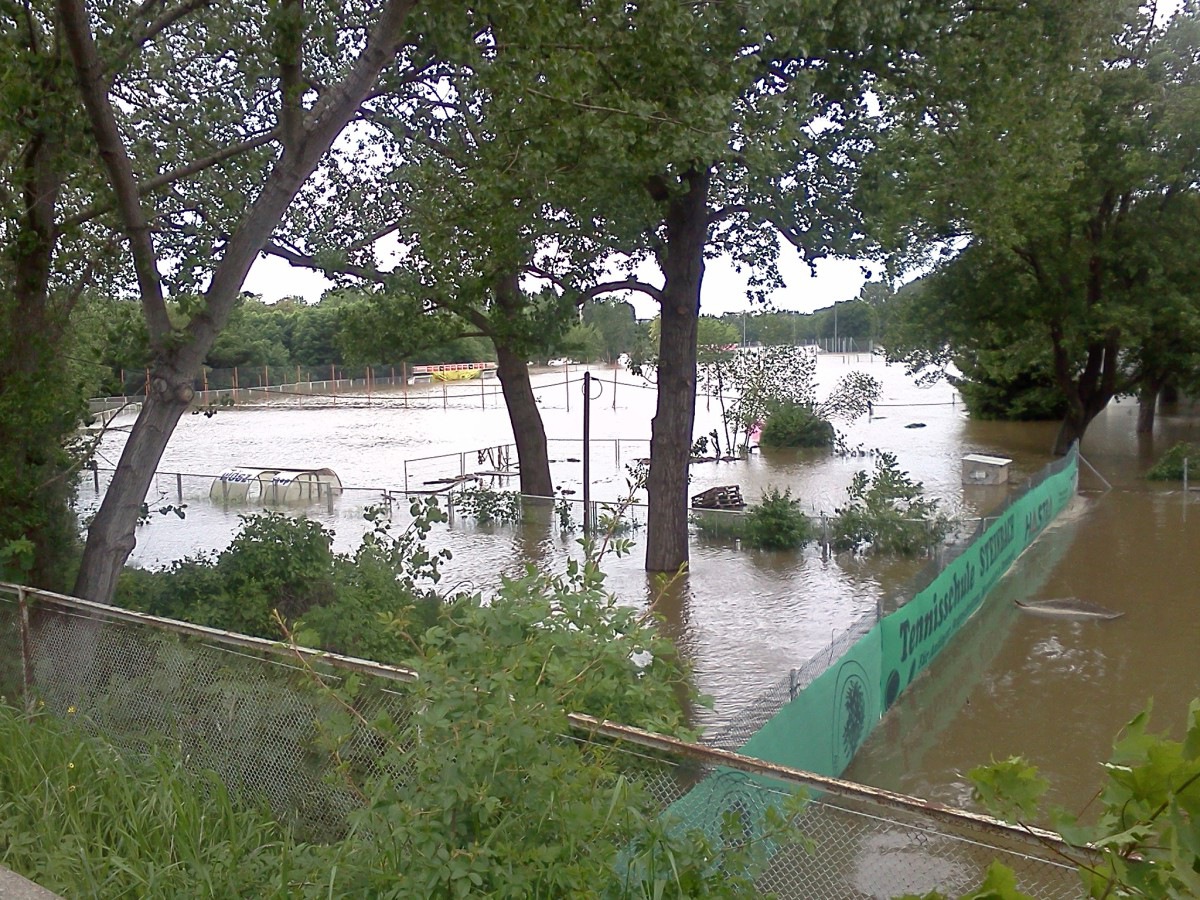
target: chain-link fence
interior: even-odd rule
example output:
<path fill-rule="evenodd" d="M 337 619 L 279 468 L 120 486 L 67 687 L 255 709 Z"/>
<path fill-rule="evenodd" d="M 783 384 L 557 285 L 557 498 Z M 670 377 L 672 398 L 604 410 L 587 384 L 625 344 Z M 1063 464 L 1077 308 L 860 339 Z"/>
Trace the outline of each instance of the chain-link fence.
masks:
<path fill-rule="evenodd" d="M 167 746 L 178 752 L 190 769 L 215 771 L 235 795 L 267 802 L 277 817 L 310 838 L 325 838 L 339 835 L 358 799 L 351 786 L 337 777 L 321 730 L 340 712 L 341 704 L 327 687 L 345 687 L 348 674 L 366 671 L 371 677 L 358 681 L 353 703 L 367 722 L 386 714 L 399 723 L 410 714 L 403 685 L 417 676 L 408 670 L 275 645 L 271 642 L 42 593 L 14 595 L 0 587 L 0 695 L 20 698 L 97 734 L 125 753 L 141 753 L 153 746 Z M 342 760 L 354 759 L 367 768 L 373 755 L 369 732 L 363 728 L 338 752 Z"/>
<path fill-rule="evenodd" d="M 342 835 L 348 813 L 362 801 L 345 771 L 367 776 L 381 755 L 372 723 L 385 716 L 398 724 L 413 714 L 407 686 L 418 674 L 405 669 L 311 651 L 8 585 L 0 585 L 0 693 L 14 701 L 40 707 L 99 735 L 123 753 L 139 754 L 152 745 L 174 748 L 189 768 L 214 771 L 243 800 L 265 799 L 278 817 L 317 841 Z M 998 858 L 1016 872 L 1022 889 L 1039 898 L 1079 897 L 1077 876 L 1061 854 L 1074 852 L 1053 835 L 1014 829 L 977 815 L 927 806 L 920 801 L 804 773 L 586 717 L 572 715 L 573 739 L 583 748 L 602 743 L 617 766 L 641 782 L 679 828 L 704 830 L 718 847 L 740 848 L 797 787 L 815 794 L 795 823 L 804 841 L 794 844 L 771 838 L 761 859 L 760 889 L 787 898 L 883 898 L 914 891 L 963 891 L 979 884 L 989 862 Z M 362 723 L 331 755 L 330 723 Z M 726 858 L 719 849 L 714 865 L 745 865 L 742 854 Z"/>
<path fill-rule="evenodd" d="M 504 405 L 502 388 L 494 369 L 479 369 L 463 380 L 443 380 L 404 364 L 377 366 L 270 366 L 205 369 L 192 380 L 196 407 L 219 407 L 251 404 L 292 407 L 380 407 L 460 409 L 496 408 Z M 103 423 L 117 409 L 135 412 L 141 400 L 149 393 L 151 370 L 121 370 L 110 386 L 121 392 L 89 400 L 91 415 Z M 563 391 L 562 397 L 569 409 L 573 394 L 584 381 L 579 374 L 572 376 L 571 367 L 531 371 L 535 391 Z"/>

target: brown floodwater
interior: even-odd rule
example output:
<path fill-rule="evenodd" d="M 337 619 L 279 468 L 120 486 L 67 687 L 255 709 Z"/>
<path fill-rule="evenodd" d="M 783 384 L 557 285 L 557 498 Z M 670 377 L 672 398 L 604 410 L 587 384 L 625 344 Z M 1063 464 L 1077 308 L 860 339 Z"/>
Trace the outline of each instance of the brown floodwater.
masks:
<path fill-rule="evenodd" d="M 1147 483 L 1142 474 L 1153 458 L 1179 439 L 1200 439 L 1200 428 L 1193 413 L 1162 415 L 1154 439 L 1138 439 L 1133 432 L 1136 404 L 1123 402 L 1108 409 L 1085 436 L 1084 457 L 1112 485 L 1110 490 L 1086 465 L 1081 467 L 1080 492 L 1072 505 L 1020 559 L 952 647 L 905 694 L 860 751 L 845 777 L 957 805 L 970 802 L 969 769 L 1018 754 L 1038 766 L 1051 780 L 1050 800 L 1074 812 L 1086 811 L 1102 780 L 1101 766 L 1120 727 L 1153 700 L 1153 728 L 1180 738 L 1188 703 L 1200 694 L 1200 505 L 1195 494 L 1184 495 L 1179 485 Z M 1011 600 L 1079 597 L 1125 614 L 1113 621 L 1070 621 L 1020 613 Z M 1051 434 L 1041 426 L 978 424 L 970 427 L 993 429 L 999 442 L 1012 444 Z"/>
<path fill-rule="evenodd" d="M 1084 456 L 1113 487 L 1083 467 L 1075 502 L 1020 560 L 950 650 L 894 706 L 846 775 L 860 781 L 959 804 L 969 796 L 963 772 L 990 759 L 1022 753 L 1051 775 L 1059 801 L 1081 807 L 1098 784 L 1099 766 L 1119 726 L 1153 696 L 1157 724 L 1178 731 L 1188 700 L 1200 693 L 1200 577 L 1200 503 L 1174 486 L 1154 486 L 1140 476 L 1151 459 L 1177 439 L 1200 439 L 1200 425 L 1190 411 L 1162 417 L 1152 443 L 1133 435 L 1135 405 L 1118 403 L 1096 420 L 1084 443 Z M 225 546 L 248 509 L 209 501 L 211 477 L 231 466 L 333 467 L 349 489 L 332 503 L 303 510 L 333 530 L 339 549 L 354 547 L 364 528 L 363 511 L 393 491 L 434 489 L 440 477 L 495 469 L 496 455 L 476 452 L 512 440 L 497 384 L 480 383 L 371 392 L 352 387 L 333 398 L 281 398 L 277 403 L 185 417 L 168 448 L 149 501 L 187 504 L 185 519 L 160 515 L 140 529 L 133 562 L 150 567 Z M 826 559 L 813 546 L 798 554 L 748 551 L 727 540 L 693 537 L 690 571 L 665 587 L 641 571 L 641 530 L 634 529 L 632 554 L 605 560 L 609 586 L 625 603 L 654 603 L 714 708 L 695 711 L 699 724 L 718 729 L 861 617 L 904 596 L 919 563 L 838 556 Z M 961 456 L 974 452 L 1007 456 L 1017 484 L 1048 462 L 1053 424 L 972 422 L 950 386 L 917 387 L 898 369 L 869 356 L 821 356 L 817 371 L 823 393 L 843 374 L 860 370 L 880 377 L 885 390 L 871 417 L 843 426 L 848 454 L 756 453 L 747 461 L 701 463 L 692 468 L 693 491 L 734 483 L 751 502 L 769 487 L 788 488 L 816 518 L 840 505 L 854 472 L 873 467 L 872 450 L 886 450 L 958 519 L 963 533 L 1003 497 L 1004 490 L 961 486 Z M 459 518 L 430 535 L 430 545 L 452 551 L 442 587 L 493 591 L 498 574 L 519 574 L 528 562 L 556 571 L 580 551 L 577 531 L 562 532 L 557 514 L 544 510 L 517 524 L 480 526 Z M 647 455 L 654 388 L 610 369 L 595 369 L 592 463 L 594 497 L 609 502 L 626 494 L 627 466 Z M 577 500 L 581 491 L 581 370 L 538 373 L 534 386 L 551 441 L 554 480 Z M 1114 622 L 1068 622 L 1018 614 L 1011 600 L 1077 596 L 1126 613 Z M 697 400 L 697 436 L 720 426 L 720 401 L 702 396 Z M 104 438 L 100 465 L 115 462 L 125 436 L 117 430 Z M 84 515 L 99 497 L 86 479 L 79 500 Z M 407 503 L 392 503 L 396 525 L 407 524 Z M 493 478 L 498 487 L 516 487 L 511 479 Z"/>

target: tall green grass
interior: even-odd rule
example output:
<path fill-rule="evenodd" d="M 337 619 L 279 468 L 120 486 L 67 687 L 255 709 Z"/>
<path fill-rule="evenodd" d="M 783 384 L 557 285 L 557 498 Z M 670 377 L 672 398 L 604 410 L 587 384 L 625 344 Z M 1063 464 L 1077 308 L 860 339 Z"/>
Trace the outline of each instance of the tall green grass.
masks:
<path fill-rule="evenodd" d="M 213 897 L 291 897 L 309 894 L 319 884 L 321 863 L 317 849 L 294 841 L 263 809 L 248 809 L 235 804 L 216 776 L 190 774 L 164 751 L 136 759 L 124 758 L 103 741 L 45 715 L 27 715 L 0 704 L 0 863 L 66 897 L 129 898 Z"/>

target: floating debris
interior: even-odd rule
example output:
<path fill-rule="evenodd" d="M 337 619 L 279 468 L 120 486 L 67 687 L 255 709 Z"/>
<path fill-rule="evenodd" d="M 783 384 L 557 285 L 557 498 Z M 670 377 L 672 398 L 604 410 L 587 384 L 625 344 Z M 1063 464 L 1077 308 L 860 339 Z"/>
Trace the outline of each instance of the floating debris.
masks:
<path fill-rule="evenodd" d="M 1066 597 L 1032 601 L 1015 601 L 1016 606 L 1026 612 L 1037 615 L 1062 618 L 1105 620 L 1115 619 L 1124 616 L 1123 612 L 1113 610 L 1088 601 L 1073 597 Z"/>

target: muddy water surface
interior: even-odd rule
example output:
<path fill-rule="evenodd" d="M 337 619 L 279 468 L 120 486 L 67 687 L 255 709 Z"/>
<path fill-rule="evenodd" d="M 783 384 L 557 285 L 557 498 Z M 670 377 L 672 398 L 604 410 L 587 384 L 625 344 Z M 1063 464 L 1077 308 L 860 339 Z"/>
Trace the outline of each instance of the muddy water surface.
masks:
<path fill-rule="evenodd" d="M 1063 802 L 1080 806 L 1095 789 L 1098 766 L 1116 729 L 1152 695 L 1158 722 L 1178 728 L 1189 698 L 1200 694 L 1200 502 L 1141 480 L 1145 464 L 1177 438 L 1200 439 L 1200 428 L 1189 414 L 1163 418 L 1153 444 L 1134 438 L 1132 405 L 1118 405 L 1106 412 L 1089 433 L 1083 454 L 1113 487 L 1083 469 L 1080 497 L 1003 582 L 956 646 L 900 700 L 857 759 L 847 776 L 882 786 L 960 803 L 968 792 L 961 773 L 990 758 L 1022 753 L 1051 773 Z M 207 500 L 211 476 L 232 465 L 334 468 L 350 489 L 332 504 L 306 510 L 336 532 L 338 547 L 351 548 L 363 529 L 362 511 L 392 491 L 434 489 L 440 477 L 495 469 L 496 456 L 477 452 L 512 440 L 495 383 L 390 391 L 351 389 L 334 398 L 295 400 L 184 418 L 164 457 L 161 474 L 150 499 L 187 504 L 186 517 L 160 516 L 140 530 L 134 562 L 152 567 L 226 544 L 246 510 Z M 606 564 L 610 587 L 627 603 L 656 603 L 715 709 L 698 711 L 699 721 L 716 728 L 822 648 L 855 619 L 905 591 L 917 564 L 871 560 L 743 551 L 731 542 L 694 538 L 690 572 L 665 589 L 644 574 L 637 530 L 634 553 Z M 918 388 L 901 372 L 867 356 L 822 356 L 817 374 L 825 390 L 847 371 L 862 370 L 882 378 L 886 390 L 873 415 L 845 428 L 847 446 L 864 454 L 761 453 L 746 461 L 694 465 L 692 490 L 737 483 L 750 501 L 769 486 L 788 487 L 813 515 L 834 510 L 856 470 L 872 467 L 871 448 L 884 449 L 962 520 L 966 531 L 1004 492 L 960 485 L 961 456 L 975 451 L 1013 458 L 1013 482 L 1019 482 L 1048 462 L 1053 425 L 971 422 L 948 386 Z M 499 573 L 518 574 L 527 563 L 557 569 L 577 550 L 577 533 L 564 533 L 548 510 L 518 525 L 482 527 L 460 520 L 433 533 L 431 543 L 454 553 L 443 585 L 489 591 Z M 594 497 L 611 501 L 625 494 L 626 466 L 647 455 L 654 389 L 610 369 L 597 369 L 592 412 Z M 581 487 L 581 370 L 540 373 L 534 380 L 551 444 L 555 482 L 578 498 Z M 1079 596 L 1127 613 L 1114 622 L 1074 623 L 1017 615 L 1011 600 Z M 696 434 L 720 427 L 719 401 L 699 398 Z M 114 462 L 125 437 L 117 431 L 106 438 L 103 455 Z M 97 496 L 86 482 L 81 497 L 85 509 Z M 404 503 L 392 506 L 398 526 L 405 523 Z"/>

